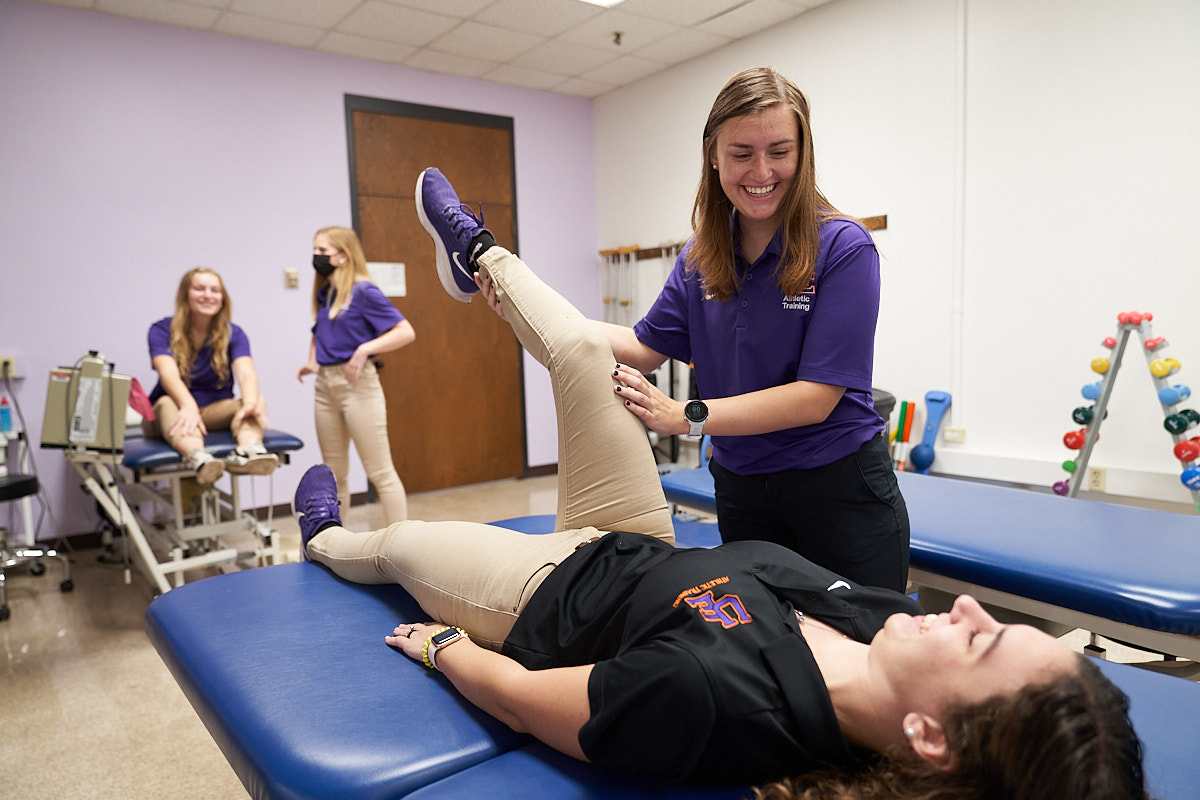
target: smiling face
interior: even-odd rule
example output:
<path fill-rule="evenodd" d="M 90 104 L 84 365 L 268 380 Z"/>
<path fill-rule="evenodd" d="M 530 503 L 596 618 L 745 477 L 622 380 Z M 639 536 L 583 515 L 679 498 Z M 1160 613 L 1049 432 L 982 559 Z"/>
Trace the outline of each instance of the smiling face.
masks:
<path fill-rule="evenodd" d="M 717 168 L 724 193 L 740 214 L 742 226 L 773 233 L 782 223 L 784 202 L 798 170 L 800 143 L 799 127 L 794 113 L 784 104 L 775 104 L 761 112 L 731 118 L 720 126 L 710 154 Z"/>
<path fill-rule="evenodd" d="M 211 319 L 219 313 L 224 305 L 225 299 L 221 281 L 217 275 L 211 272 L 197 272 L 192 275 L 187 294 L 187 302 L 192 315 L 193 319 Z"/>
<path fill-rule="evenodd" d="M 892 615 L 871 643 L 868 660 L 879 671 L 904 709 L 939 716 L 950 706 L 977 703 L 995 696 L 1012 694 L 1028 684 L 1044 683 L 1077 670 L 1077 656 L 1048 634 L 1027 625 L 1001 625 L 971 597 L 959 596 L 949 613 L 914 617 L 903 614 Z"/>

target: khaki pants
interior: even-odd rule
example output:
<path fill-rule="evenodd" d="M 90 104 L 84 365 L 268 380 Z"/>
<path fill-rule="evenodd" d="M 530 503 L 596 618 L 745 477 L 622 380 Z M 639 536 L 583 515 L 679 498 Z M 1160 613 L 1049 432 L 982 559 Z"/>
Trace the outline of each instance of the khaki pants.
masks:
<path fill-rule="evenodd" d="M 368 478 L 374 486 L 383 509 L 385 521 L 392 523 L 407 519 L 407 498 L 405 490 L 392 461 L 388 430 L 385 398 L 375 365 L 368 360 L 356 382 L 352 384 L 345 379 L 343 364 L 320 367 L 315 383 L 315 425 L 323 462 L 331 469 L 338 483 L 340 500 L 344 509 L 350 508 L 349 469 L 349 450 L 352 441 Z"/>
<path fill-rule="evenodd" d="M 500 247 L 492 247 L 479 260 L 479 272 L 492 276 L 504 311 L 523 347 L 550 371 L 557 413 L 559 453 L 557 533 L 530 535 L 479 523 L 407 521 L 365 534 L 334 527 L 321 532 L 308 543 L 308 555 L 342 577 L 360 583 L 400 583 L 434 620 L 462 627 L 480 644 L 498 650 L 529 598 L 546 576 L 582 542 L 611 530 L 645 533 L 674 543 L 673 525 L 644 427 L 613 391 L 612 372 L 616 362 L 606 339 L 594 325 L 532 273 L 523 262 Z"/>

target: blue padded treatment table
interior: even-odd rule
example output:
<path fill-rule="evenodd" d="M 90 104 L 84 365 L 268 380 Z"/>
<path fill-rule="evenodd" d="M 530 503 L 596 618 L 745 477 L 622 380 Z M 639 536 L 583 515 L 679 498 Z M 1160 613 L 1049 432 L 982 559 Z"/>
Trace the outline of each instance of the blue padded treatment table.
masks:
<path fill-rule="evenodd" d="M 135 435 L 125 438 L 122 465 L 135 471 L 182 464 L 179 454 L 162 439 Z M 281 431 L 267 430 L 264 434 L 264 446 L 269 453 L 281 454 L 303 448 L 303 442 L 295 436 Z M 218 458 L 223 458 L 236 449 L 231 431 L 216 431 L 205 436 L 205 450 Z"/>
<path fill-rule="evenodd" d="M 897 472 L 911 520 L 910 577 L 914 583 L 957 594 L 970 593 L 979 600 L 1161 652 L 1200 661 L 1200 517 L 1112 504 L 949 478 Z M 707 469 L 690 469 L 661 476 L 667 501 L 715 514 L 713 479 Z"/>
<path fill-rule="evenodd" d="M 147 634 L 252 798 L 412 798 L 420 800 L 488 797 L 521 800 L 580 798 L 644 800 L 733 800 L 747 795 L 745 789 L 688 787 L 643 781 L 575 761 L 511 730 L 465 701 L 445 679 L 384 645 L 383 638 L 397 623 L 424 618 L 415 602 L 399 586 L 349 584 L 315 563 L 288 563 L 211 577 L 181 586 L 153 600 L 145 616 Z M 1098 663 L 1132 697 L 1134 722 L 1147 747 L 1146 765 L 1152 791 L 1162 800 L 1192 799 L 1200 780 L 1200 685 L 1125 665 Z M 545 528 L 545 519 L 515 520 L 510 527 Z"/>

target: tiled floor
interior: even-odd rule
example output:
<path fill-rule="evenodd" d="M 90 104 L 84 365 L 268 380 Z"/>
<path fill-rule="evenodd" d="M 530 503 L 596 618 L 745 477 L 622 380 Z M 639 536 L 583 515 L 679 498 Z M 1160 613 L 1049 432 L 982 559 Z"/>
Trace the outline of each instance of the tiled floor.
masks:
<path fill-rule="evenodd" d="M 120 561 L 95 550 L 72 553 L 73 593 L 60 593 L 60 567 L 52 563 L 44 576 L 34 578 L 17 571 L 8 582 L 12 618 L 0 624 L 4 661 L 0 678 L 0 796 L 18 798 L 174 798 L 245 798 L 245 791 L 148 640 L 143 629 L 143 615 L 152 595 L 149 583 L 136 572 L 127 586 Z M 461 519 L 483 521 L 555 512 L 556 478 L 541 477 L 410 496 L 410 516 L 424 520 Z M 346 514 L 346 527 L 368 531 L 382 522 L 378 508 L 360 505 Z M 292 518 L 273 519 L 291 561 L 296 558 L 299 534 Z M 1144 661 L 1146 654 L 1110 644 L 1110 659 Z M 1087 634 L 1078 630 L 1063 639 L 1077 650 L 1089 642 Z"/>

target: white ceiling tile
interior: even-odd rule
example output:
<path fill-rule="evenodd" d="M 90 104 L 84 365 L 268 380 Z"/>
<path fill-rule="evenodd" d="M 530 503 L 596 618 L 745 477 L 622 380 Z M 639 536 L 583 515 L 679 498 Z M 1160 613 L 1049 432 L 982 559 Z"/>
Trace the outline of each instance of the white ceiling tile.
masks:
<path fill-rule="evenodd" d="M 497 62 L 457 55 L 441 53 L 426 49 L 416 51 L 411 57 L 404 62 L 406 66 L 433 72 L 477 78 L 498 66 Z"/>
<path fill-rule="evenodd" d="M 469 57 L 478 57 L 502 63 L 535 47 L 545 41 L 543 37 L 468 21 L 459 24 L 444 35 L 429 43 L 430 48 L 436 51 Z"/>
<path fill-rule="evenodd" d="M 460 23 L 455 18 L 399 6 L 377 0 L 367 0 L 335 27 L 340 32 L 416 46 L 423 46 L 446 33 Z"/>
<path fill-rule="evenodd" d="M 546 90 L 563 81 L 562 77 L 540 72 L 507 65 L 501 65 L 482 76 L 488 80 L 533 89 Z"/>
<path fill-rule="evenodd" d="M 326 52 L 355 57 L 403 65 L 418 49 L 412 46 L 355 36 L 334 32 L 325 35 L 316 45 L 316 49 Z"/>
<path fill-rule="evenodd" d="M 554 92 L 588 98 L 595 98 L 618 87 L 611 84 L 606 84 L 579 79 L 569 79 L 553 87 Z"/>
<path fill-rule="evenodd" d="M 717 49 L 732 41 L 728 38 L 688 27 L 631 54 L 666 64 L 678 64 Z"/>
<path fill-rule="evenodd" d="M 623 53 L 642 48 L 679 30 L 679 26 L 643 17 L 639 17 L 616 11 L 606 11 L 601 14 L 566 32 L 560 37 L 566 41 L 595 47 L 618 46 L 613 44 L 614 32 L 621 32 L 621 46 L 628 49 L 617 51 Z"/>
<path fill-rule="evenodd" d="M 804 9 L 785 0 L 749 0 L 751 1 L 725 14 L 696 26 L 701 31 L 736 39 L 745 37 L 758 32 L 803 13 Z"/>
<path fill-rule="evenodd" d="M 408 8 L 464 19 L 472 18 L 491 4 L 494 0 L 384 0 L 384 2 Z"/>
<path fill-rule="evenodd" d="M 800 15 L 831 0 L 628 0 L 610 11 L 575 0 L 39 0 L 48 3 L 83 8 L 182 27 L 212 30 L 254 39 L 409 66 L 433 72 L 474 77 L 586 97 L 594 97 L 719 48 L 728 43 Z"/>
<path fill-rule="evenodd" d="M 629 14 L 646 17 L 675 24 L 681 26 L 693 26 L 745 3 L 747 0 L 626 0 L 620 7 L 620 11 Z"/>
<path fill-rule="evenodd" d="M 321 29 L 244 15 L 225 12 L 211 29 L 216 32 L 299 47 L 313 47 L 325 34 Z"/>
<path fill-rule="evenodd" d="M 576 0 L 499 0 L 476 15 L 475 20 L 484 23 L 545 36 L 556 36 L 602 13 L 602 9 Z"/>
<path fill-rule="evenodd" d="M 617 85 L 625 85 L 662 70 L 663 64 L 634 56 L 624 56 L 578 77 L 585 79 Z"/>
<path fill-rule="evenodd" d="M 343 19 L 356 7 L 361 4 L 361 0 L 231 0 L 227 10 L 252 16 L 323 28 L 331 27 Z"/>
<path fill-rule="evenodd" d="M 98 0 L 97 10 L 107 13 L 147 20 L 177 26 L 193 28 L 210 29 L 221 13 L 218 9 L 160 0 Z"/>
<path fill-rule="evenodd" d="M 619 56 L 610 50 L 603 50 L 564 42 L 560 40 L 550 40 L 511 60 L 512 65 L 529 69 L 543 70 L 553 74 L 572 77 L 577 76 L 613 60 Z"/>

